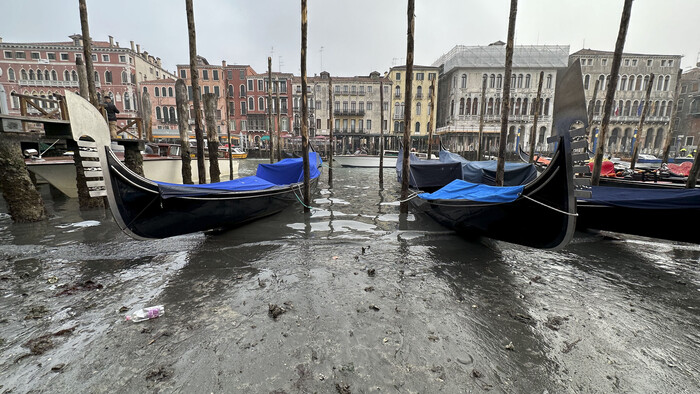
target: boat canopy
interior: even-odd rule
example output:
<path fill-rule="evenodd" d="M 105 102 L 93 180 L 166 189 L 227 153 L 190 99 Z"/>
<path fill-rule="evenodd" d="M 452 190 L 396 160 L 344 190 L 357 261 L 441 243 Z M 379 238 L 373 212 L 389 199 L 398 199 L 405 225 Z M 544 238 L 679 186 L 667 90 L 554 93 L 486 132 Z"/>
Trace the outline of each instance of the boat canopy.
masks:
<path fill-rule="evenodd" d="M 525 186 L 505 186 L 501 187 L 472 183 L 458 179 L 453 181 L 444 187 L 432 193 L 423 193 L 418 195 L 418 197 L 427 200 L 439 200 L 443 199 L 456 200 L 467 200 L 471 201 L 497 203 L 501 202 L 505 203 L 514 201 L 520 196 Z"/>
<path fill-rule="evenodd" d="M 700 209 L 700 189 L 661 189 L 657 190 L 651 189 L 599 186 L 592 186 L 592 198 L 584 200 L 603 205 L 638 209 Z"/>
<path fill-rule="evenodd" d="M 497 160 L 477 161 L 468 161 L 458 154 L 442 150 L 440 152 L 440 162 L 459 162 L 462 166 L 462 179 L 468 182 L 477 183 L 481 183 L 489 185 L 495 185 L 497 166 Z M 532 181 L 537 177 L 537 171 L 535 166 L 530 163 L 521 163 L 505 162 L 504 186 L 510 186 L 523 185 Z"/>
<path fill-rule="evenodd" d="M 288 158 L 272 164 L 259 164 L 255 175 L 222 182 L 208 184 L 188 185 L 157 182 L 162 199 L 177 197 L 189 197 L 245 191 L 265 190 L 278 186 L 285 186 L 303 181 L 303 158 Z M 310 152 L 310 179 L 317 178 L 320 174 L 319 168 L 321 161 L 320 156 L 315 152 Z"/>

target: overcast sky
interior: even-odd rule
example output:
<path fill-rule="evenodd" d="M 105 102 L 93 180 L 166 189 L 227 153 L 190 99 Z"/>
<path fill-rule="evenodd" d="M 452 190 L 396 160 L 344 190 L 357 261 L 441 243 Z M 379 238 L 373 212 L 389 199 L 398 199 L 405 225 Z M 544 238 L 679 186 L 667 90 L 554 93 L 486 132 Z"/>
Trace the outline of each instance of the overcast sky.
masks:
<path fill-rule="evenodd" d="M 386 72 L 392 66 L 404 63 L 406 55 L 407 0 L 308 0 L 308 30 L 307 73 L 311 76 L 325 70 L 340 76 L 368 75 L 372 71 Z M 300 0 L 194 0 L 198 53 L 215 65 L 225 60 L 230 64 L 250 64 L 258 72 L 267 72 L 267 56 L 273 57 L 273 70 L 300 74 Z M 107 41 L 110 34 L 123 46 L 129 46 L 130 39 L 140 44 L 142 50 L 161 58 L 166 69 L 173 71 L 176 65 L 189 63 L 185 0 L 87 0 L 90 30 L 94 40 Z M 583 48 L 613 51 L 617 35 L 623 0 L 519 0 L 516 26 L 516 45 L 548 44 L 569 45 L 571 53 Z M 509 6 L 509 0 L 416 0 L 415 64 L 429 65 L 456 45 L 485 45 L 498 40 L 506 41 Z M 682 68 L 686 69 L 696 64 L 700 50 L 700 0 L 635 0 L 624 52 L 637 53 L 683 55 Z M 78 0 L 0 0 L 0 35 L 4 42 L 33 42 L 68 41 L 68 36 L 80 32 Z"/>

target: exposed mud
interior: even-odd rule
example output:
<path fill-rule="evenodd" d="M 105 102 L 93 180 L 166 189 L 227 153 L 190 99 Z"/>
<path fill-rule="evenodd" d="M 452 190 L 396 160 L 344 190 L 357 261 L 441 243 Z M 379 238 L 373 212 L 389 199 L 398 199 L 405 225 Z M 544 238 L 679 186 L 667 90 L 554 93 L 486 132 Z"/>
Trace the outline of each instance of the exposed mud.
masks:
<path fill-rule="evenodd" d="M 238 229 L 215 235 L 196 234 L 157 241 L 134 241 L 121 234 L 109 215 L 97 212 L 79 213 L 76 201 L 52 197 L 48 188 L 41 188 L 52 218 L 48 222 L 13 224 L 5 214 L 0 221 L 0 393 L 47 392 L 253 392 L 257 393 L 480 392 L 535 393 L 626 392 L 700 392 L 700 357 L 700 246 L 621 236 L 607 238 L 578 233 L 571 245 L 561 252 L 538 251 L 497 242 L 466 242 L 424 217 L 398 214 L 397 189 L 390 170 L 385 175 L 386 191 L 377 191 L 375 170 L 335 169 L 334 190 L 322 189 L 312 204 L 317 208 L 308 216 L 298 207 Z M 139 308 L 163 304 L 167 310 L 163 316 L 140 323 L 125 322 L 124 317 Z"/>

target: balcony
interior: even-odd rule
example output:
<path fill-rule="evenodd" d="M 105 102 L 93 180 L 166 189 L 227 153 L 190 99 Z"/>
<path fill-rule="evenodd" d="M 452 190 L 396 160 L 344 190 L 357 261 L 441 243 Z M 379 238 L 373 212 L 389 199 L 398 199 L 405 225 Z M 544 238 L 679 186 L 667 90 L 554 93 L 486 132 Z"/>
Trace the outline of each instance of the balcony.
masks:
<path fill-rule="evenodd" d="M 334 116 L 364 116 L 366 111 L 362 110 L 343 110 L 335 109 L 334 112 Z"/>
<path fill-rule="evenodd" d="M 397 120 L 403 120 L 404 118 L 404 113 L 395 113 L 392 115 L 392 119 Z"/>
<path fill-rule="evenodd" d="M 423 94 L 421 93 L 417 93 L 415 97 L 418 100 L 422 100 L 423 98 Z"/>
<path fill-rule="evenodd" d="M 21 79 L 18 81 L 20 86 L 33 87 L 51 87 L 74 88 L 78 88 L 79 86 L 78 81 L 70 81 L 48 80 L 35 80 Z M 101 87 L 100 83 L 96 83 L 96 87 Z"/>

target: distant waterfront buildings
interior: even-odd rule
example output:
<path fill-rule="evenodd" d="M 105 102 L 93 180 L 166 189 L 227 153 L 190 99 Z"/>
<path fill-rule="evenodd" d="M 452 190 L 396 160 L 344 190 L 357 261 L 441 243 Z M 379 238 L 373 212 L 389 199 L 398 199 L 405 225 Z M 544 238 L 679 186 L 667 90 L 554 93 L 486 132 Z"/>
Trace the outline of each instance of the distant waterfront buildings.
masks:
<path fill-rule="evenodd" d="M 655 76 L 650 97 L 651 105 L 643 126 L 646 137 L 640 153 L 660 154 L 663 147 L 665 135 L 669 132 L 669 125 L 681 58 L 679 55 L 643 54 L 623 53 L 615 95 L 605 151 L 612 153 L 631 154 L 643 106 L 646 91 L 652 72 Z M 591 130 L 599 128 L 602 118 L 606 91 L 611 72 L 613 52 L 583 49 L 569 55 L 569 64 L 580 59 L 587 105 L 589 109 L 593 106 L 593 123 Z M 599 85 L 596 100 L 592 103 L 596 79 Z"/>
<path fill-rule="evenodd" d="M 480 111 L 482 103 L 486 105 L 484 113 L 484 151 L 494 151 L 500 137 L 502 104 L 501 99 L 504 80 L 505 58 L 505 44 L 499 41 L 488 46 L 456 46 L 433 63 L 440 71 L 437 106 L 437 132 L 447 147 L 455 151 L 470 151 L 476 149 L 480 120 Z M 518 143 L 527 149 L 530 133 L 536 133 L 535 143 L 537 151 L 546 149 L 546 137 L 551 136 L 553 103 L 557 69 L 568 66 L 569 46 L 554 46 L 550 45 L 534 46 L 519 45 L 514 47 L 510 100 L 509 127 L 507 137 L 507 149 L 514 153 Z M 544 77 L 540 106 L 536 109 L 534 105 L 541 71 Z M 537 130 L 532 130 L 535 110 L 539 111 Z M 482 98 L 482 82 L 486 80 L 486 91 Z"/>
<path fill-rule="evenodd" d="M 410 134 L 412 139 L 426 140 L 429 128 L 435 127 L 436 113 L 435 109 L 431 110 L 431 97 L 433 97 L 432 105 L 437 107 L 438 88 L 439 84 L 438 77 L 439 67 L 415 65 L 413 67 L 412 89 Z M 405 115 L 406 91 L 406 65 L 391 67 L 388 76 L 394 85 L 391 94 L 391 132 L 396 138 L 401 139 L 406 125 Z M 434 128 L 432 133 L 436 136 Z"/>
<path fill-rule="evenodd" d="M 695 67 L 683 73 L 681 80 L 681 90 L 678 102 L 678 108 L 677 117 L 674 123 L 674 133 L 680 141 L 680 145 L 685 148 L 687 153 L 691 153 L 696 150 L 700 141 L 700 61 Z"/>
<path fill-rule="evenodd" d="M 0 40 L 0 83 L 5 89 L 8 112 L 12 114 L 20 114 L 19 98 L 11 95 L 13 93 L 49 98 L 56 94 L 63 95 L 65 89 L 79 91 L 76 59 L 83 56 L 83 43 L 81 34 L 70 35 L 71 41 L 35 43 L 7 43 Z M 122 47 L 110 36 L 108 41 L 93 41 L 92 53 L 94 68 L 94 76 L 98 97 L 111 96 L 114 103 L 120 111 L 120 116 L 135 117 L 139 108 L 139 84 L 146 81 L 175 77 L 162 67 L 160 59 L 149 54 L 132 41 L 130 47 Z"/>

